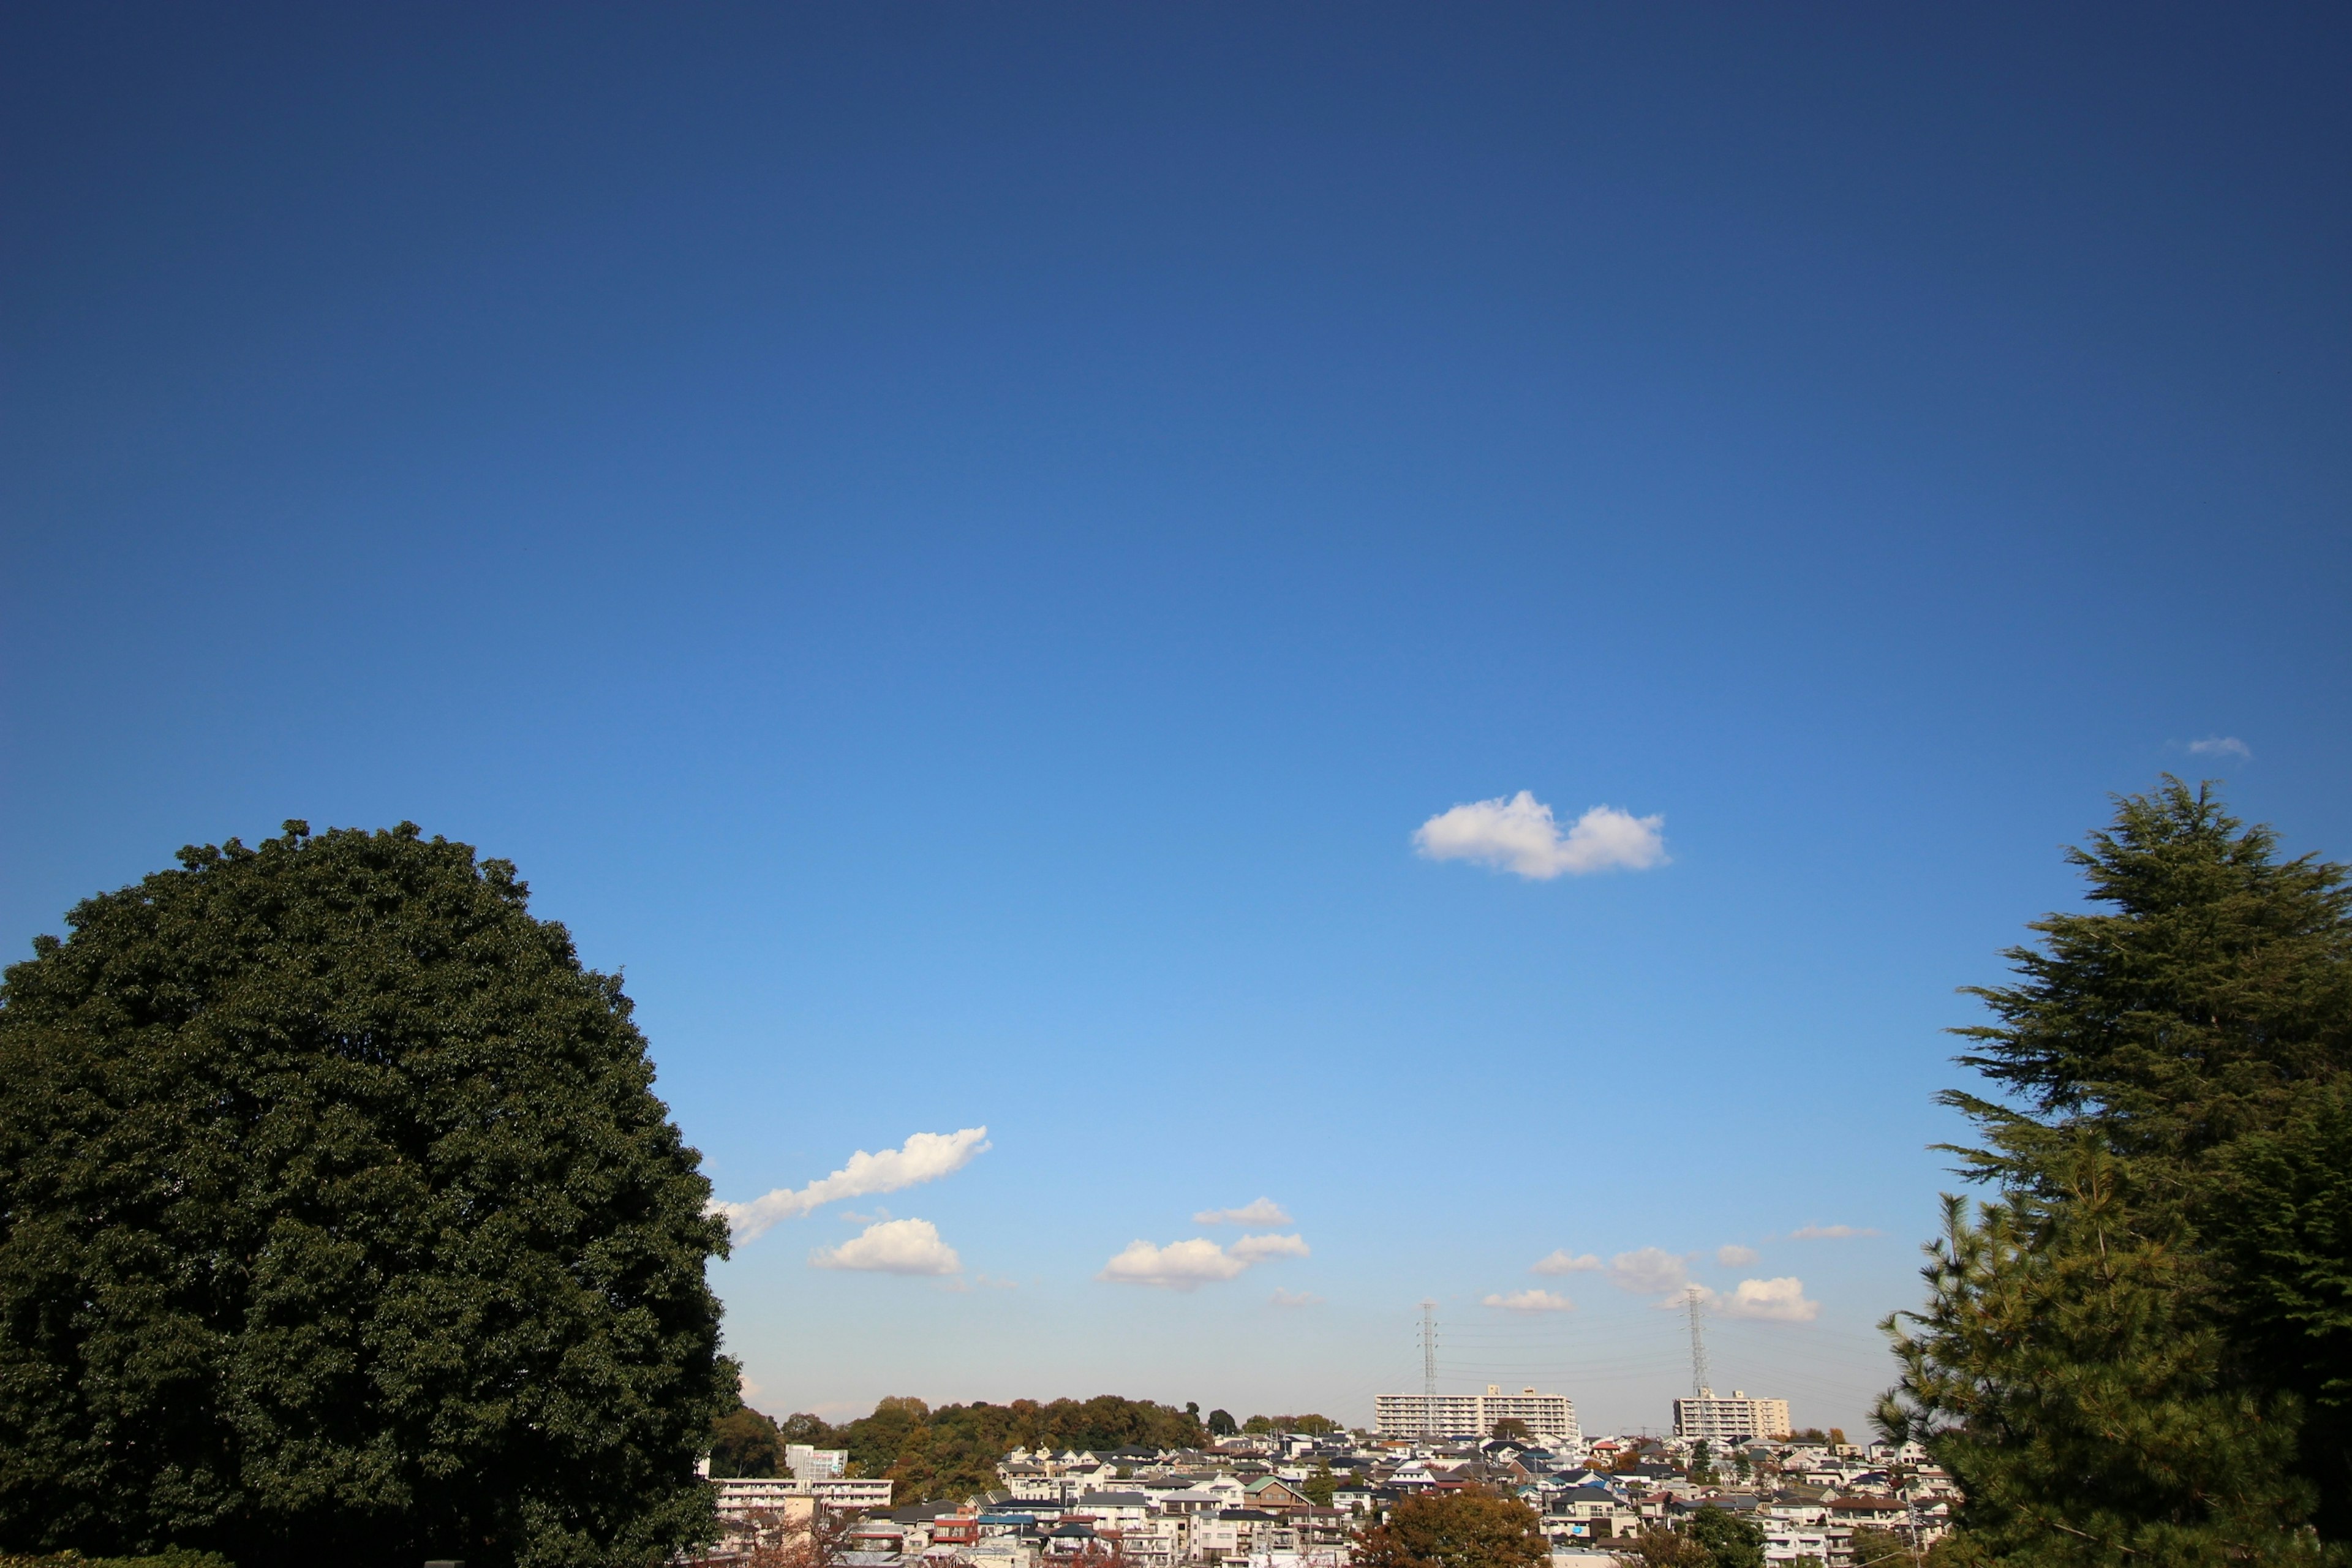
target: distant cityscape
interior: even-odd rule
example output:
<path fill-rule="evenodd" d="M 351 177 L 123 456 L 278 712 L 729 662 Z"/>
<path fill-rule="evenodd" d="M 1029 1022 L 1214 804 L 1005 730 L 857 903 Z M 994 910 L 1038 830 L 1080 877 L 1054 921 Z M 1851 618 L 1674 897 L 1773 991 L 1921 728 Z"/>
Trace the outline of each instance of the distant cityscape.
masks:
<path fill-rule="evenodd" d="M 1515 1498 L 1533 1510 L 1557 1568 L 1616 1562 L 1645 1533 L 1680 1530 L 1702 1509 L 1748 1521 L 1760 1533 L 1765 1562 L 1853 1568 L 1873 1531 L 1916 1552 L 1946 1534 L 1957 1495 L 1948 1477 L 1916 1444 L 1850 1444 L 1843 1432 L 1792 1431 L 1788 1400 L 1706 1388 L 1672 1401 L 1672 1433 L 1585 1436 L 1568 1394 L 1489 1384 L 1482 1394 L 1381 1394 L 1370 1430 L 1247 1432 L 1198 1448 L 1013 1449 L 995 1465 L 997 1486 L 970 1497 L 893 1508 L 892 1479 L 855 1475 L 847 1451 L 795 1444 L 784 1449 L 788 1476 L 714 1480 L 727 1538 L 697 1560 L 713 1566 L 756 1557 L 769 1542 L 812 1539 L 828 1515 L 840 1521 L 835 1552 L 817 1568 L 1082 1568 L 1116 1563 L 1150 1568 L 1226 1563 L 1261 1568 L 1343 1568 L 1364 1531 L 1408 1499 L 1453 1492 Z"/>

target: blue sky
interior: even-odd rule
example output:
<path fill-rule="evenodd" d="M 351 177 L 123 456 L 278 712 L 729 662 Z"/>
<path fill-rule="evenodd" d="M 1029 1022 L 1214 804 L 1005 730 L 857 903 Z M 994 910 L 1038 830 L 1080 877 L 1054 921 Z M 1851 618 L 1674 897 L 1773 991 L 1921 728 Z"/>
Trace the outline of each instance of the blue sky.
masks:
<path fill-rule="evenodd" d="M 1373 1392 L 1418 1385 L 1417 1302 L 1438 1301 L 1447 1386 L 1534 1384 L 1576 1395 L 1593 1427 L 1658 1426 L 1689 1372 L 1681 1321 L 1654 1305 L 1683 1276 L 1717 1292 L 1715 1381 L 1791 1398 L 1799 1423 L 1854 1425 L 1889 1370 L 1870 1325 L 1908 1301 L 1944 1173 L 1950 1026 L 2027 919 L 2075 897 L 2058 851 L 2164 770 L 2213 776 L 2296 848 L 2352 856 L 2347 735 L 2352 30 L 2337 8 L 849 7 L 16 7 L 5 19 L 0 826 L 0 933 L 19 951 L 78 898 L 165 864 L 182 842 L 406 819 L 513 858 L 593 964 L 625 969 L 670 1104 L 727 1202 L 808 1188 L 863 1152 L 908 1152 L 807 1199 L 716 1271 L 757 1405 L 845 1415 L 892 1392 L 940 1400 L 1108 1393 L 1368 1419 Z M 1595 805 L 1623 814 L 1613 868 L 1521 845 L 1538 877 L 1414 852 L 1429 818 L 1528 790 L 1565 831 Z M 1267 1197 L 1286 1222 L 1196 1222 Z M 1538 1289 L 1575 1310 L 1486 1306 Z"/>

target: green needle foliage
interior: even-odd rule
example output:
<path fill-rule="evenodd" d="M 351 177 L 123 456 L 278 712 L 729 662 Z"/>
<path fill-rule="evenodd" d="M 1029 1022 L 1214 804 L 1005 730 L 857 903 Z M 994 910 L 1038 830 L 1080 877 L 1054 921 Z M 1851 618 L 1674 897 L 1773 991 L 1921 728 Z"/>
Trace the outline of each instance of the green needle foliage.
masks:
<path fill-rule="evenodd" d="M 74 909 L 68 941 L 43 936 L 0 984 L 0 1544 L 126 1555 L 176 1545 L 220 1551 L 246 1568 L 299 1563 L 400 1564 L 448 1555 L 488 1568 L 656 1563 L 713 1525 L 694 1458 L 736 1390 L 703 1267 L 726 1246 L 697 1161 L 668 1120 L 618 978 L 583 970 L 562 927 L 533 919 L 512 866 L 416 831 L 310 833 L 292 821 L 280 839 L 181 851 L 181 867 Z"/>
<path fill-rule="evenodd" d="M 1890 1321 L 1905 1374 L 1879 1414 L 1889 1435 L 1920 1436 L 1966 1493 L 1957 1557 L 2037 1564 L 2319 1563 L 2352 1555 L 2352 892 L 2339 866 L 2278 857 L 2275 835 L 2231 817 L 2210 792 L 2168 778 L 2158 791 L 2121 801 L 2114 826 L 2072 855 L 2101 910 L 2035 921 L 2042 945 L 2010 951 L 2019 984 L 1979 991 L 1995 1021 L 1962 1032 L 1975 1046 L 1961 1060 L 1991 1079 L 2007 1104 L 1957 1090 L 1943 1098 L 1976 1121 L 1986 1146 L 1956 1151 L 1995 1195 L 1977 1208 L 1948 1196 L 1944 1236 L 1929 1248 L 1927 1306 Z"/>

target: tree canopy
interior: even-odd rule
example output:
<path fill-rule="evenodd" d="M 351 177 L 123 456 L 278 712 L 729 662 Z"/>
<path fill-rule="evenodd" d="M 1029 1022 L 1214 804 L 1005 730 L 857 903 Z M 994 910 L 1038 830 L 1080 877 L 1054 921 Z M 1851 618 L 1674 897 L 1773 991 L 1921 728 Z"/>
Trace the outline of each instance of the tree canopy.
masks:
<path fill-rule="evenodd" d="M 1360 1568 L 1533 1568 L 1549 1562 L 1549 1548 L 1540 1532 L 1538 1515 L 1525 1503 L 1475 1489 L 1455 1491 L 1424 1492 L 1401 1499 L 1389 1511 L 1386 1521 L 1359 1533 L 1353 1561 Z"/>
<path fill-rule="evenodd" d="M 1879 1415 L 1890 1435 L 1920 1436 L 1966 1493 L 1960 1532 L 1972 1552 L 2027 1564 L 2337 1562 L 2352 1539 L 2352 900 L 2343 868 L 2309 857 L 2281 858 L 2274 832 L 2231 817 L 2210 791 L 2167 778 L 2157 791 L 2120 801 L 2114 824 L 2072 855 L 2098 909 L 2039 920 L 2040 946 L 2010 950 L 2016 984 L 1977 990 L 1992 1021 L 1959 1032 L 1995 1098 L 1957 1089 L 1944 1098 L 1975 1120 L 1984 1144 L 1956 1151 L 1993 1195 L 1978 1207 L 1948 1197 L 1944 1236 L 1929 1249 L 1927 1306 L 1893 1321 L 1905 1375 Z"/>
<path fill-rule="evenodd" d="M 727 1245 L 695 1156 L 669 1121 L 619 979 L 583 969 L 562 926 L 532 918 L 513 866 L 415 830 L 310 832 L 292 821 L 278 839 L 183 849 L 179 868 L 83 902 L 0 982 L 0 1539 L 12 1546 L 127 1554 L 174 1544 L 221 1551 L 246 1568 L 323 1562 L 402 1565 L 446 1555 L 490 1568 L 653 1563 L 712 1528 L 694 1459 L 735 1387 L 703 1266 Z"/>

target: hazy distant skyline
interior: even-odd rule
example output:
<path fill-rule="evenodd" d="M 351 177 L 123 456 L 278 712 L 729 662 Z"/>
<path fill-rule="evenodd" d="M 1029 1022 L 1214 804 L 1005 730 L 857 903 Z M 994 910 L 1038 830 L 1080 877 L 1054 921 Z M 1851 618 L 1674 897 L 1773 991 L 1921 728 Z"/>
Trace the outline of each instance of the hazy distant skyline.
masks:
<path fill-rule="evenodd" d="M 1714 1383 L 1790 1398 L 1800 1424 L 1854 1426 L 1892 1373 L 1873 1324 L 1910 1303 L 1945 1172 L 1952 1026 L 2029 920 L 2077 896 L 2061 852 L 2164 770 L 2210 777 L 2296 850 L 2352 857 L 2347 790 L 2348 27 L 2341 10 L 1082 6 L 748 7 L 676 9 L 16 8 L 2 20 L 6 206 L 0 933 L 19 955 L 79 898 L 166 865 L 182 842 L 409 819 L 512 860 L 595 966 L 625 970 L 669 1102 L 742 1235 L 716 1279 L 757 1405 L 845 1416 L 891 1393 L 940 1401 L 1106 1393 L 1369 1422 L 1374 1393 L 1419 1387 L 1418 1301 L 1439 1301 L 1445 1385 L 1565 1391 L 1592 1430 L 1663 1426 L 1689 1373 L 1680 1289 L 1709 1291 Z"/>

